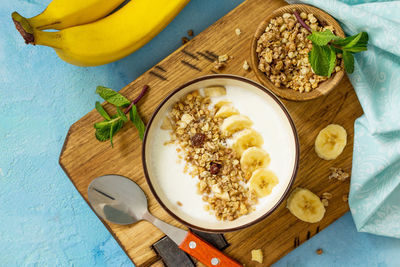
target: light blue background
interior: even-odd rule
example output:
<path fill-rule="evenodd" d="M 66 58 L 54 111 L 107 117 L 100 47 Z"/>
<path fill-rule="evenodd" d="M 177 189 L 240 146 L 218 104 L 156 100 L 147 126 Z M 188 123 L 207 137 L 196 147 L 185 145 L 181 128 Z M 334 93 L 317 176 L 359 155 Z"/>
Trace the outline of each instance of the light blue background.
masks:
<path fill-rule="evenodd" d="M 190 28 L 197 34 L 239 4 L 240 0 L 193 0 L 164 31 L 146 46 L 131 56 L 112 64 L 91 68 L 80 68 L 65 63 L 58 58 L 51 48 L 26 46 L 12 24 L 10 14 L 15 10 L 26 16 L 33 16 L 43 10 L 49 1 L 29 0 L 8 1 L 1 0 L 0 13 L 0 154 L 0 266 L 132 266 L 131 262 L 108 232 L 82 199 L 58 164 L 58 158 L 68 127 L 93 108 L 95 101 L 100 99 L 94 93 L 97 84 L 119 89 L 137 77 L 180 46 L 180 39 Z M 315 237 L 279 261 L 275 266 L 399 266 L 400 240 L 357 233 L 349 212 Z M 314 251 L 321 247 L 325 252 L 319 256 Z"/>

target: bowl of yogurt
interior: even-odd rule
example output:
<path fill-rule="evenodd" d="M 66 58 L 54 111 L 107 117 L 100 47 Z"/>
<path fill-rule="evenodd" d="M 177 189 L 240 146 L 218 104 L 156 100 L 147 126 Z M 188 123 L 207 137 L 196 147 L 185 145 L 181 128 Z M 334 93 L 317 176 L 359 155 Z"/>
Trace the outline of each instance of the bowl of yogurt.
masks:
<path fill-rule="evenodd" d="M 282 203 L 291 188 L 297 173 L 299 158 L 299 143 L 296 128 L 289 113 L 283 104 L 273 93 L 263 86 L 251 80 L 238 76 L 221 74 L 198 77 L 186 83 L 169 94 L 156 109 L 149 122 L 144 136 L 142 158 L 146 180 L 154 196 L 161 206 L 173 217 L 188 227 L 202 231 L 219 233 L 238 230 L 254 224 L 264 219 Z"/>

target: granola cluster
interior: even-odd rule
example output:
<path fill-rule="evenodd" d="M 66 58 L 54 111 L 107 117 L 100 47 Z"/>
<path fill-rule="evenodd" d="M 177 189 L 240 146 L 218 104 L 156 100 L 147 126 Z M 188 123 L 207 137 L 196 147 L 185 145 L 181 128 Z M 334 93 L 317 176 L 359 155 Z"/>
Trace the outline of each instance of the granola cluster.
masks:
<path fill-rule="evenodd" d="M 220 126 L 223 122 L 223 118 L 214 118 L 216 108 L 210 109 L 210 97 L 204 97 L 197 91 L 193 91 L 185 96 L 178 102 L 173 107 L 169 115 L 163 123 L 162 128 L 171 130 L 171 142 L 179 144 L 177 150 L 179 154 L 187 163 L 185 169 L 192 177 L 198 177 L 199 181 L 197 185 L 199 194 L 203 195 L 202 199 L 206 202 L 205 209 L 213 213 L 218 220 L 233 220 L 241 216 L 249 213 L 252 209 L 252 205 L 256 204 L 258 198 L 253 194 L 251 194 L 245 184 L 245 180 L 244 175 L 234 151 L 227 146 L 226 139 L 220 132 Z"/>
<path fill-rule="evenodd" d="M 331 173 L 328 178 L 330 180 L 334 180 L 343 181 L 347 180 L 350 176 L 350 174 L 342 170 L 342 168 L 331 167 L 330 169 Z"/>
<path fill-rule="evenodd" d="M 312 48 L 312 42 L 306 38 L 310 34 L 297 20 L 294 14 L 285 13 L 281 16 L 272 19 L 262 35 L 258 39 L 256 51 L 259 58 L 259 63 L 258 68 L 265 73 L 272 83 L 276 86 L 289 88 L 301 92 L 309 92 L 318 87 L 318 84 L 328 79 L 325 77 L 319 76 L 313 73 L 309 60 L 308 55 Z M 321 31 L 328 29 L 334 32 L 333 26 L 322 26 L 314 15 L 301 12 L 300 16 L 304 21 L 314 31 Z M 340 60 L 337 60 L 334 72 L 341 71 Z M 339 53 L 338 58 L 343 57 Z"/>

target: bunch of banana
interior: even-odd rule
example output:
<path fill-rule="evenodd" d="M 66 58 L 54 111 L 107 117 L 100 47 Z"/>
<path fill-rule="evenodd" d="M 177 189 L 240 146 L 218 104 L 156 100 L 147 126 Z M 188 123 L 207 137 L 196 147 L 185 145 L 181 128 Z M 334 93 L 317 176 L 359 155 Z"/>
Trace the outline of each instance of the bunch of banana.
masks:
<path fill-rule="evenodd" d="M 190 0 L 132 0 L 112 14 L 109 13 L 119 6 L 125 0 L 53 0 L 42 14 L 27 19 L 15 12 L 11 16 L 18 30 L 24 38 L 26 43 L 44 45 L 54 48 L 59 57 L 71 64 L 82 66 L 94 66 L 109 63 L 125 57 L 138 49 L 148 42 L 170 23 L 173 19 Z M 42 31 L 45 29 L 55 29 L 60 31 Z"/>
<path fill-rule="evenodd" d="M 342 152 L 347 143 L 347 135 L 346 131 L 342 126 L 335 124 L 331 124 L 326 127 L 320 131 L 315 141 L 315 150 L 318 156 L 323 159 L 328 160 L 332 160 L 337 158 Z"/>
<path fill-rule="evenodd" d="M 319 197 L 309 190 L 302 188 L 297 188 L 289 195 L 287 202 L 287 207 L 291 213 L 301 220 L 306 222 L 313 223 L 319 222 L 324 216 L 325 212 L 325 208 Z"/>

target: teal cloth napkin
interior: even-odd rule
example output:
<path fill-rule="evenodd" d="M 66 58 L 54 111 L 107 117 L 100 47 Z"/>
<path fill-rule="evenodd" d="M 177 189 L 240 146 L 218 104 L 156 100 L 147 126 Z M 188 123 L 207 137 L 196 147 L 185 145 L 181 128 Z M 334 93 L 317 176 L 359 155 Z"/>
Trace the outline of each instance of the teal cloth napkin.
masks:
<path fill-rule="evenodd" d="M 352 35 L 365 30 L 369 35 L 369 42 L 368 51 L 355 54 L 355 71 L 349 77 L 364 111 L 364 115 L 356 120 L 355 126 L 353 161 L 349 205 L 358 231 L 400 238 L 400 1 L 327 0 L 327 1 L 309 0 L 287 2 L 292 3 L 302 3 L 315 6 L 325 11 L 339 21 L 347 35 Z"/>

